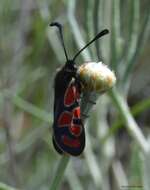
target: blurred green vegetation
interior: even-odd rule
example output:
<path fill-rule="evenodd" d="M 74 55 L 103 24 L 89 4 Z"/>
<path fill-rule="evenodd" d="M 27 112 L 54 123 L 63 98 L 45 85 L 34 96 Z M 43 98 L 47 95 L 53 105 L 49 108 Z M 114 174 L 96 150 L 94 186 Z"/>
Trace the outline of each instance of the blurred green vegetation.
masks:
<path fill-rule="evenodd" d="M 63 24 L 65 43 L 69 53 L 69 57 L 73 56 L 82 45 L 82 39 L 86 42 L 90 40 L 96 33 L 105 28 L 110 29 L 110 35 L 90 46 L 78 59 L 77 64 L 81 64 L 85 61 L 102 61 L 115 71 L 117 78 L 117 83 L 116 88 L 128 104 L 139 126 L 139 130 L 148 138 L 150 133 L 150 108 L 150 90 L 149 86 L 150 80 L 149 74 L 150 70 L 149 58 L 150 26 L 150 4 L 148 0 L 129 0 L 125 1 L 117 0 L 97 0 L 93 1 L 57 0 L 35 0 L 0 0 L 0 110 L 0 190 L 11 190 L 10 186 L 22 190 L 48 190 L 55 174 L 56 169 L 61 157 L 54 150 L 51 140 L 51 129 L 53 118 L 53 83 L 55 74 L 57 68 L 64 64 L 65 60 L 59 39 L 56 31 L 48 26 L 50 22 L 57 20 Z M 104 95 L 100 97 L 90 116 L 86 125 L 87 143 L 84 154 L 77 158 L 72 158 L 68 166 L 60 189 L 65 190 L 98 190 L 102 189 L 109 190 L 118 190 L 124 186 L 133 185 L 142 185 L 145 190 L 143 179 L 141 155 L 141 150 L 132 135 L 127 132 L 121 111 L 112 102 L 116 99 L 112 97 L 110 92 L 110 96 Z M 78 30 L 82 38 L 78 34 Z"/>

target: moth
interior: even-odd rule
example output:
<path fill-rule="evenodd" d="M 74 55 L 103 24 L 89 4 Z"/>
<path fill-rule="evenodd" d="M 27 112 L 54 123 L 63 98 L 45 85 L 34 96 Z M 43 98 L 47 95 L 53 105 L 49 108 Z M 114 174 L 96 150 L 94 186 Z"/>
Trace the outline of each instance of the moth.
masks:
<path fill-rule="evenodd" d="M 105 35 L 109 32 L 106 28 L 98 34 L 88 43 L 84 47 L 78 51 L 72 59 L 69 59 L 64 42 L 62 27 L 60 23 L 56 22 L 52 22 L 49 26 L 54 26 L 58 28 L 61 42 L 65 55 L 66 59 L 66 63 L 64 65 L 56 74 L 54 82 L 54 110 L 53 133 L 53 144 L 57 152 L 61 154 L 68 154 L 74 156 L 78 156 L 83 152 L 85 145 L 85 131 L 81 116 L 80 102 L 82 91 L 82 82 L 81 82 L 77 72 L 78 69 L 76 65 L 75 61 L 79 54 L 92 43 L 96 40 Z"/>

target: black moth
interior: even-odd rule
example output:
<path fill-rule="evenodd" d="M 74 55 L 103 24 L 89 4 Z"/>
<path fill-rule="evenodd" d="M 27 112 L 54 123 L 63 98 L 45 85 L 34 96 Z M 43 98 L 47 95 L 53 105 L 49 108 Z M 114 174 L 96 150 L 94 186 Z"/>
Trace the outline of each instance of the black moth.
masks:
<path fill-rule="evenodd" d="M 50 26 L 54 26 L 58 28 L 59 30 L 60 38 L 65 55 L 66 59 L 66 63 L 65 64 L 57 73 L 55 77 L 54 88 L 54 111 L 53 134 L 53 143 L 55 148 L 57 152 L 61 154 L 65 153 L 73 156 L 77 156 L 81 154 L 83 152 L 85 145 L 85 133 L 84 128 L 81 117 L 80 108 L 80 96 L 82 92 L 81 87 L 81 83 L 77 75 L 77 68 L 75 65 L 75 60 L 80 53 L 87 47 L 96 40 L 109 32 L 107 29 L 106 29 L 102 31 L 98 34 L 88 43 L 79 51 L 76 54 L 73 58 L 74 59 L 69 59 L 68 56 L 65 46 L 63 37 L 62 28 L 61 24 L 57 22 L 54 22 L 50 24 Z"/>

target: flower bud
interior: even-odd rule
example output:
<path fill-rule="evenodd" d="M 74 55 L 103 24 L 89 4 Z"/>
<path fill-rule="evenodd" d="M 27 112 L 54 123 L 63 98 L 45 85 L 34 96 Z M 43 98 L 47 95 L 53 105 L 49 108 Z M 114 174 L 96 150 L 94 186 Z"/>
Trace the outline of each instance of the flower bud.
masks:
<path fill-rule="evenodd" d="M 115 84 L 116 80 L 116 78 L 114 72 L 112 71 L 105 65 L 101 62 L 95 63 L 97 62 L 89 62 L 84 64 L 79 67 L 77 73 L 82 84 L 83 84 L 83 88 L 86 92 L 87 91 L 104 92 L 110 89 Z"/>

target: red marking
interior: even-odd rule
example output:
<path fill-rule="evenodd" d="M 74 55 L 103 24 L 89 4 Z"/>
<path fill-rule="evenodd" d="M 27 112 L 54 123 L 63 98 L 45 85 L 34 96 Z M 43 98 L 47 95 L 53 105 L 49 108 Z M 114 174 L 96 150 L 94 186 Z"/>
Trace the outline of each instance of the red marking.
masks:
<path fill-rule="evenodd" d="M 58 126 L 60 127 L 64 126 L 68 126 L 71 125 L 72 119 L 73 116 L 71 112 L 63 112 L 60 116 L 58 122 Z"/>
<path fill-rule="evenodd" d="M 72 148 L 76 148 L 80 147 L 80 143 L 78 139 L 71 139 L 64 135 L 63 137 L 62 135 L 62 138 L 64 145 L 68 145 L 67 146 Z"/>
<path fill-rule="evenodd" d="M 81 133 L 82 129 L 80 125 L 72 125 L 70 128 L 71 133 L 75 136 L 79 136 Z"/>
<path fill-rule="evenodd" d="M 76 90 L 75 86 L 69 86 L 66 91 L 65 93 L 64 100 L 64 104 L 65 106 L 69 106 L 73 104 L 75 101 L 75 96 Z"/>
<path fill-rule="evenodd" d="M 80 118 L 81 113 L 80 112 L 80 107 L 78 107 L 74 109 L 73 112 L 73 116 L 76 118 Z"/>
<path fill-rule="evenodd" d="M 80 96 L 79 90 L 77 85 L 76 84 L 73 84 L 69 85 L 69 86 L 66 90 L 64 98 L 64 105 L 66 106 L 70 106 L 77 100 L 79 100 Z"/>

